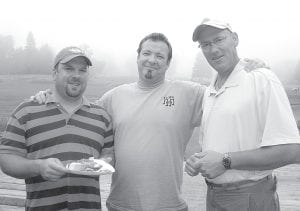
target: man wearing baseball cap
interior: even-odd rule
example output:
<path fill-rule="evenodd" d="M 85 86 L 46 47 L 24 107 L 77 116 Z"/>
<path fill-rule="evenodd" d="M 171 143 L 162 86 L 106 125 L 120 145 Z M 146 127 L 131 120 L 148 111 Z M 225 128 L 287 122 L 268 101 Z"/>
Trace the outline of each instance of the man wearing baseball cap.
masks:
<path fill-rule="evenodd" d="M 61 50 L 55 58 L 53 71 L 54 85 L 53 94 L 49 95 L 45 104 L 29 101 L 24 102 L 16 108 L 9 119 L 0 144 L 0 163 L 3 172 L 13 177 L 25 179 L 27 195 L 25 209 L 29 211 L 60 210 L 101 210 L 101 202 L 99 186 L 99 177 L 72 174 L 68 172 L 65 166 L 68 162 L 91 157 L 107 159 L 113 159 L 113 143 L 111 119 L 107 113 L 101 107 L 91 103 L 83 96 L 88 81 L 89 69 L 92 63 L 88 56 L 78 47 L 68 47 Z"/>
<path fill-rule="evenodd" d="M 276 179 L 272 174 L 273 169 L 292 163 L 300 163 L 300 139 L 297 127 L 288 98 L 281 83 L 273 72 L 265 68 L 260 68 L 249 72 L 245 72 L 245 62 L 239 57 L 236 49 L 239 43 L 238 36 L 227 23 L 206 19 L 195 29 L 192 38 L 194 42 L 198 42 L 201 49 L 210 66 L 216 70 L 217 74 L 213 79 L 211 85 L 207 88 L 203 98 L 203 115 L 201 124 L 203 133 L 202 152 L 192 155 L 187 161 L 185 169 L 189 175 L 194 176 L 200 173 L 204 176 L 208 187 L 207 192 L 207 210 L 229 210 L 233 211 L 252 210 L 268 211 L 273 210 L 279 210 L 279 202 L 276 190 Z"/>

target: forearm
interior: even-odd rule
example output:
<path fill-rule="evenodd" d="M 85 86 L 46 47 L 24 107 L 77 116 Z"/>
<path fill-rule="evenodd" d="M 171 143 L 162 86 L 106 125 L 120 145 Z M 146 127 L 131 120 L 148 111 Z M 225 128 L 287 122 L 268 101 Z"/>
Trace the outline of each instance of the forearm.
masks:
<path fill-rule="evenodd" d="M 39 175 L 40 173 L 40 166 L 41 160 L 31 160 L 24 158 L 20 156 L 7 154 L 1 154 L 0 157 L 0 162 L 2 171 L 8 175 L 18 178 L 23 179 Z"/>
<path fill-rule="evenodd" d="M 234 152 L 230 153 L 231 159 L 231 168 L 239 170 L 269 170 L 281 167 L 290 164 L 296 163 L 300 163 L 300 144 L 283 144 L 285 145 L 280 145 L 264 147 L 258 149 L 246 151 L 238 152 Z"/>

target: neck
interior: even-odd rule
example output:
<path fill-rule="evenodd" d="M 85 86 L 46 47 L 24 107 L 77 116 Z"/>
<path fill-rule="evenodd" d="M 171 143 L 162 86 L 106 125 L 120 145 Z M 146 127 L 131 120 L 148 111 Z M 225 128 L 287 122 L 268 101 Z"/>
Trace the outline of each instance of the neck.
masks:
<path fill-rule="evenodd" d="M 218 80 L 222 80 L 223 81 L 224 80 L 225 82 L 231 73 L 232 73 L 233 69 L 230 70 L 225 72 L 218 72 L 217 79 Z"/>
<path fill-rule="evenodd" d="M 215 87 L 217 90 L 221 88 L 227 80 L 230 75 L 238 63 L 239 61 L 239 59 L 237 59 L 237 60 L 231 68 L 226 71 L 222 72 L 223 71 L 218 72 L 218 73 L 215 83 Z"/>
<path fill-rule="evenodd" d="M 139 79 L 137 83 L 139 88 L 144 89 L 152 89 L 157 87 L 164 83 L 165 79 L 164 78 L 158 81 L 152 82 L 153 81 L 149 82 L 144 80 Z"/>
<path fill-rule="evenodd" d="M 83 100 L 82 96 L 81 96 L 77 98 L 73 98 L 69 97 L 68 98 L 62 97 L 55 89 L 54 94 L 55 99 L 63 106 L 66 107 L 77 107 L 81 104 Z"/>

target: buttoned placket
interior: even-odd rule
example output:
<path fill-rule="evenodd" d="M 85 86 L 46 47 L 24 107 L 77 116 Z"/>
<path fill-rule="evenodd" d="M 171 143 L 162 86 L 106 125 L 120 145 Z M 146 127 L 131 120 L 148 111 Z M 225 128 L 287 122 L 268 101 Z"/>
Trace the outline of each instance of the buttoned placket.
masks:
<path fill-rule="evenodd" d="M 226 84 L 226 81 L 225 83 L 217 92 L 213 85 L 208 88 L 209 90 L 209 92 L 206 101 L 209 100 L 210 102 L 209 109 L 205 111 L 205 114 L 203 115 L 204 121 L 203 127 L 203 131 L 207 131 L 207 128 L 209 124 L 211 113 L 212 115 L 213 110 L 215 110 L 215 107 L 218 100 L 220 96 L 221 95 L 229 88 L 231 88 L 239 85 L 237 84 Z M 205 133 L 203 133 L 203 140 L 205 140 Z M 206 106 L 207 102 L 205 102 L 205 107 L 208 107 Z"/>
<path fill-rule="evenodd" d="M 90 107 L 90 102 L 84 97 L 82 98 L 82 102 L 72 113 L 68 113 L 66 109 L 55 99 L 54 95 L 50 95 L 45 102 L 47 106 L 48 104 L 54 106 L 61 111 L 65 121 L 65 125 L 70 125 L 70 120 L 72 120 L 73 115 L 84 106 Z"/>
<path fill-rule="evenodd" d="M 64 107 L 58 103 L 56 103 L 56 107 L 61 111 L 65 118 L 65 124 L 70 126 L 70 120 L 71 120 L 73 115 L 80 109 L 82 105 L 75 109 L 72 113 L 68 113 Z"/>
<path fill-rule="evenodd" d="M 205 123 L 203 127 L 204 129 L 204 131 L 206 131 L 212 111 L 214 110 L 216 103 L 220 95 L 224 93 L 228 88 L 239 86 L 238 80 L 237 82 L 234 78 L 235 77 L 236 77 L 237 72 L 238 72 L 243 68 L 242 61 L 240 61 L 235 68 L 231 74 L 227 79 L 221 88 L 217 91 L 214 86 L 215 83 L 217 78 L 217 76 L 216 74 L 213 80 L 213 83 L 208 87 L 209 91 L 208 95 L 206 100 L 208 100 L 212 101 L 209 107 L 209 110 L 205 112 L 208 113 L 204 116 Z M 205 136 L 205 133 L 202 134 Z M 205 138 L 204 136 L 203 139 Z"/>

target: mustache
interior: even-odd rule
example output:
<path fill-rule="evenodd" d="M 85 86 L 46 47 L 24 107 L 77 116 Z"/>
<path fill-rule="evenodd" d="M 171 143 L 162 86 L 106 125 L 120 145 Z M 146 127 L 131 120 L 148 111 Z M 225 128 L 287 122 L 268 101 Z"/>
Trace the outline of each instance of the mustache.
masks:
<path fill-rule="evenodd" d="M 158 66 L 157 68 L 157 65 L 144 65 L 145 68 L 149 68 L 152 69 L 157 70 Z"/>
<path fill-rule="evenodd" d="M 81 80 L 77 78 L 73 78 L 68 81 L 70 83 L 80 83 L 81 81 Z"/>

